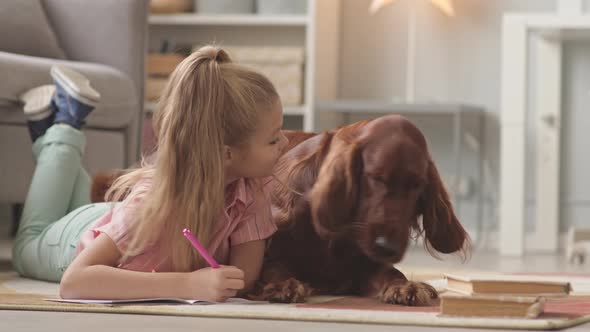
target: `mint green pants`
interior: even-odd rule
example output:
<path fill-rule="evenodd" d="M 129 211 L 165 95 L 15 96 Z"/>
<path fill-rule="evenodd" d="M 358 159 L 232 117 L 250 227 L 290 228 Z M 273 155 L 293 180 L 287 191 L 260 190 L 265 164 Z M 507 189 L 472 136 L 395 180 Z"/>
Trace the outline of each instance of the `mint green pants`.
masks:
<path fill-rule="evenodd" d="M 13 249 L 13 264 L 17 272 L 22 276 L 49 281 L 59 282 L 64 272 L 75 257 L 76 246 L 82 233 L 89 227 L 91 223 L 106 213 L 110 207 L 111 203 L 90 204 L 90 191 L 91 179 L 80 163 L 85 144 L 85 137 L 82 132 L 66 125 L 55 125 L 48 129 L 45 135 L 37 139 L 33 146 L 33 150 L 36 166 L 24 207 L 22 216 Z"/>

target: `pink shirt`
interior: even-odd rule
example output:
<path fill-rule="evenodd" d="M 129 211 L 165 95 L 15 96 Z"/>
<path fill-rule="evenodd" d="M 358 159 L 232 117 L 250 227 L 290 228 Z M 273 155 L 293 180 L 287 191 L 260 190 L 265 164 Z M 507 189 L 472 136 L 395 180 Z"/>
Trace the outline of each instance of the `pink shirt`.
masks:
<path fill-rule="evenodd" d="M 272 220 L 271 214 L 270 193 L 272 182 L 271 177 L 263 180 L 264 187 L 263 194 L 256 197 L 254 190 L 248 180 L 242 178 L 227 186 L 225 195 L 226 200 L 224 209 L 213 227 L 213 235 L 208 250 L 221 265 L 229 263 L 230 247 L 251 241 L 265 239 L 271 236 L 277 229 Z M 123 254 L 126 250 L 131 238 L 128 229 L 130 213 L 141 200 L 140 195 L 133 194 L 145 191 L 151 184 L 151 180 L 143 180 L 138 183 L 124 201 L 116 204 L 114 208 L 95 221 L 81 237 L 76 253 L 78 254 L 92 242 L 100 233 L 104 233 L 112 239 Z M 118 267 L 131 270 L 144 271 L 172 272 L 171 262 L 168 253 L 157 243 L 136 256 L 131 257 L 120 263 Z M 178 241 L 187 241 L 180 232 L 178 236 Z"/>

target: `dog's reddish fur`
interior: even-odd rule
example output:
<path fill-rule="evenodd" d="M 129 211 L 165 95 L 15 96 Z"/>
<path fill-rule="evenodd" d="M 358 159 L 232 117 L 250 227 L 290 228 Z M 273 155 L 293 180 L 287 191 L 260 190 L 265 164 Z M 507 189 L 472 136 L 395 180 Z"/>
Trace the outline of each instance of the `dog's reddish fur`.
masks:
<path fill-rule="evenodd" d="M 432 303 L 437 296 L 436 291 L 426 284 L 410 282 L 393 265 L 401 260 L 407 248 L 413 231 L 417 234 L 424 234 L 427 247 L 434 255 L 433 249 L 446 254 L 464 250 L 469 242 L 465 231 L 455 216 L 447 193 L 428 151 L 424 136 L 414 125 L 403 117 L 392 115 L 352 125 L 317 135 L 295 132 L 286 132 L 292 146 L 277 163 L 276 176 L 300 195 L 276 183 L 273 195 L 274 219 L 280 229 L 270 241 L 258 291 L 254 297 L 279 302 L 300 302 L 311 294 L 350 294 L 379 297 L 384 302 L 411 305 L 424 305 Z M 422 227 L 418 222 L 419 216 L 423 217 Z"/>
<path fill-rule="evenodd" d="M 468 236 L 454 214 L 449 198 L 427 148 L 424 136 L 412 123 L 400 116 L 392 115 L 362 122 L 320 134 L 285 131 L 290 142 L 275 171 L 276 175 L 287 187 L 275 182 L 272 198 L 274 220 L 279 229 L 269 242 L 261 277 L 256 291 L 250 297 L 280 302 L 301 302 L 311 294 L 348 294 L 379 297 L 384 302 L 411 305 L 430 305 L 437 297 L 436 291 L 426 284 L 411 282 L 392 265 L 402 260 L 413 233 L 424 235 L 427 248 L 434 256 L 434 251 L 445 253 L 463 252 L 469 243 Z M 96 183 L 94 188 L 104 188 Z M 422 215 L 422 226 L 418 221 Z"/>

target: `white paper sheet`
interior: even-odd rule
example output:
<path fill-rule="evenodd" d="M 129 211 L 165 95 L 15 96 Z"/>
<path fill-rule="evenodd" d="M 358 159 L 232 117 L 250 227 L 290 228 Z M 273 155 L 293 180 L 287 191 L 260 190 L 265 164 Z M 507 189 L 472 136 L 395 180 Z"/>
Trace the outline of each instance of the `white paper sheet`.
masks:
<path fill-rule="evenodd" d="M 47 301 L 71 303 L 94 304 L 139 304 L 143 303 L 154 304 L 179 304 L 200 305 L 223 304 L 266 304 L 266 301 L 255 301 L 239 298 L 231 298 L 223 302 L 217 302 L 198 300 L 193 300 L 177 298 L 155 298 L 133 299 L 106 300 L 86 299 L 62 299 L 55 298 L 51 299 L 44 299 Z"/>

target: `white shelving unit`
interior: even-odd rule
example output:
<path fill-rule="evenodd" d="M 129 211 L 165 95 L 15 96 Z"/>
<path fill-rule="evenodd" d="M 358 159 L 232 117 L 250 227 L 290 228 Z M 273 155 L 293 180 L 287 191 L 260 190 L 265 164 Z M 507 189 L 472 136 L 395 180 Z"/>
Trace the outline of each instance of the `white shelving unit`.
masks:
<path fill-rule="evenodd" d="M 149 19 L 150 51 L 157 51 L 164 40 L 170 40 L 177 44 L 200 45 L 211 43 L 230 46 L 299 46 L 305 49 L 303 88 L 303 105 L 284 106 L 284 115 L 300 118 L 300 130 L 313 131 L 317 129 L 317 115 L 314 106 L 317 99 L 335 99 L 337 91 L 338 55 L 340 0 L 307 0 L 307 13 L 300 15 L 268 15 L 256 14 L 234 15 L 209 15 L 194 13 L 163 15 L 151 15 Z M 147 103 L 146 110 L 155 110 L 155 103 Z"/>
<path fill-rule="evenodd" d="M 185 14 L 155 15 L 150 15 L 148 22 L 152 25 L 205 25 L 218 26 L 222 25 L 227 26 L 298 26 L 305 27 L 309 21 L 307 15 L 261 15 L 255 14 L 243 15 L 214 15 L 192 14 L 189 13 Z"/>
<path fill-rule="evenodd" d="M 502 44 L 502 75 L 501 120 L 500 124 L 501 138 L 500 203 L 500 254 L 507 256 L 524 256 L 525 249 L 555 253 L 559 248 L 560 190 L 560 163 L 562 103 L 562 50 L 564 42 L 573 40 L 582 41 L 590 41 L 590 15 L 581 13 L 581 2 L 562 0 L 559 4 L 559 12 L 555 14 L 531 14 L 511 13 L 505 14 L 503 21 Z M 525 159 L 528 140 L 527 131 L 528 123 L 535 121 L 536 158 L 531 165 L 536 169 L 536 180 L 535 232 L 527 237 L 525 231 L 526 212 L 525 175 L 529 168 Z M 536 107 L 535 117 L 526 116 L 532 107 Z"/>

